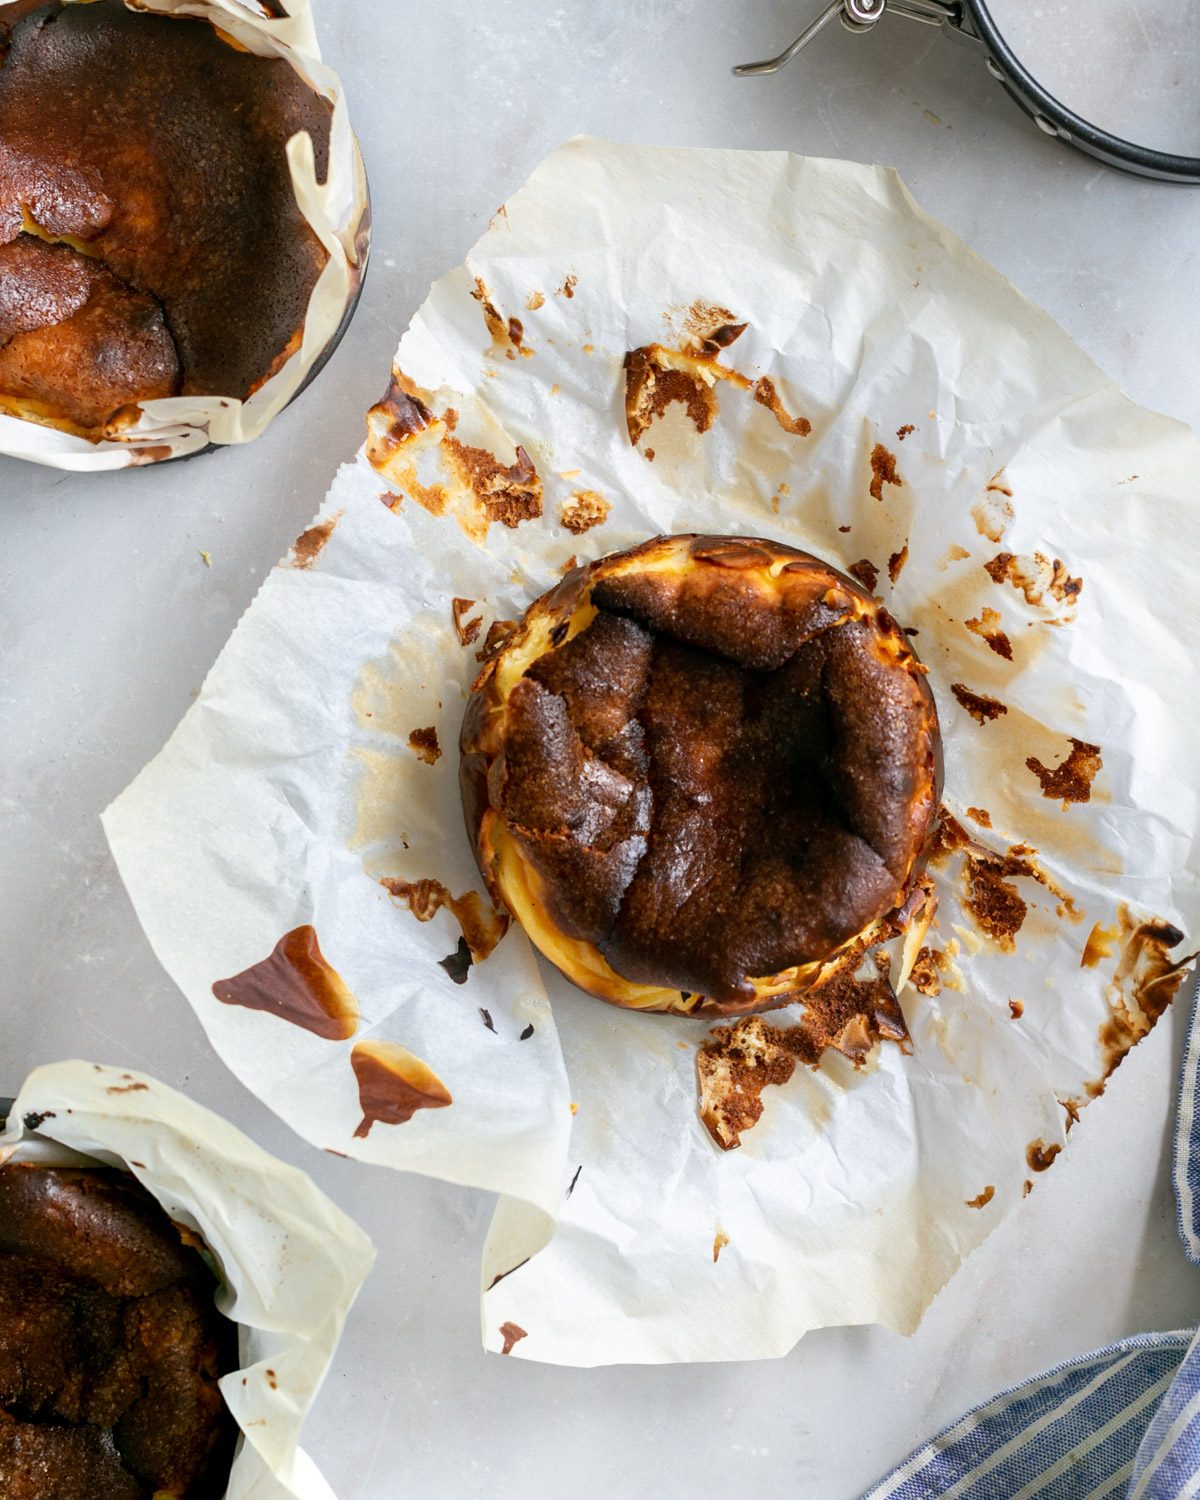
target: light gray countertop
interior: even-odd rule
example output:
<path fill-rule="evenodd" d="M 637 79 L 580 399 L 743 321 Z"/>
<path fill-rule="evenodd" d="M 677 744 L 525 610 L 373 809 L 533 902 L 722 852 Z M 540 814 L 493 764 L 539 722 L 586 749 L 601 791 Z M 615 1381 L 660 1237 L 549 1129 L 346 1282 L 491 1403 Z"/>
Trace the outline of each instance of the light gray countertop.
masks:
<path fill-rule="evenodd" d="M 97 815 L 168 737 L 268 568 L 315 511 L 337 467 L 360 445 L 364 409 L 382 393 L 395 343 L 431 280 L 459 261 L 499 204 L 563 137 L 582 131 L 638 142 L 769 148 L 895 164 L 918 200 L 1054 315 L 1138 401 L 1194 423 L 1200 413 L 1200 193 L 1125 179 L 1051 143 L 1020 116 L 965 48 L 895 19 L 861 39 L 831 28 L 806 60 L 775 79 L 739 83 L 727 67 L 787 41 L 806 9 L 781 0 L 566 0 L 412 5 L 316 0 L 323 50 L 343 77 L 372 180 L 375 220 L 373 261 L 357 320 L 317 385 L 254 445 L 118 475 L 74 476 L 0 459 L 0 1018 L 5 1086 L 39 1062 L 77 1056 L 144 1069 L 185 1090 L 312 1174 L 372 1235 L 380 1251 L 305 1440 L 343 1500 L 392 1500 L 393 1496 L 598 1497 L 740 1493 L 797 1500 L 845 1500 L 965 1406 L 1048 1364 L 1128 1333 L 1195 1323 L 1200 1287 L 1176 1240 L 1166 1168 L 1183 1008 L 1126 1061 L 1051 1173 L 966 1265 L 910 1340 L 872 1328 L 816 1333 L 780 1363 L 576 1371 L 483 1355 L 478 1336 L 479 1251 L 491 1205 L 486 1195 L 331 1159 L 307 1148 L 242 1088 L 219 1062 L 144 941 L 110 860 Z"/>

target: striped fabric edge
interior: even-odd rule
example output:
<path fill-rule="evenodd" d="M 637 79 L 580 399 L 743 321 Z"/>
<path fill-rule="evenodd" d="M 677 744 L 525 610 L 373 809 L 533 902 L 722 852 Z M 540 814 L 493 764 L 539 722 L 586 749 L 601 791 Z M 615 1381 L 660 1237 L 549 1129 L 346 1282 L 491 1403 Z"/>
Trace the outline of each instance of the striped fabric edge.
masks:
<path fill-rule="evenodd" d="M 1165 1395 L 1144 1434 L 1135 1458 L 1127 1500 L 1186 1500 L 1200 1493 L 1200 1336 L 1198 1332 L 1182 1362 L 1175 1379 Z"/>
<path fill-rule="evenodd" d="M 1039 1413 L 1023 1429 L 1005 1429 L 1002 1419 L 1012 1406 L 1095 1366 L 1101 1378 L 1114 1374 L 1142 1353 L 1169 1353 L 1178 1350 L 1181 1364 L 1194 1340 L 1191 1329 L 1137 1335 L 1069 1359 L 1003 1391 L 948 1425 L 867 1491 L 860 1500 L 936 1500 L 951 1490 L 960 1494 L 998 1462 L 1015 1457 L 1023 1446 L 1037 1451 L 1042 1429 L 1090 1392 L 1090 1386 Z M 1087 1500 L 1121 1496 L 1137 1462 L 1126 1450 L 1126 1456 L 1098 1488 L 1092 1489 Z M 1038 1453 L 1045 1465 L 1041 1476 L 1049 1481 L 1062 1475 L 1061 1460 L 1079 1446 L 1068 1442 L 1061 1453 Z M 979 1452 L 980 1430 L 994 1427 L 986 1452 Z M 1166 1391 L 1176 1371 L 1151 1383 Z M 1147 1489 L 1139 1500 L 1161 1500 L 1157 1489 Z M 1114 1414 L 1127 1421 L 1133 1413 L 1127 1408 Z"/>
<path fill-rule="evenodd" d="M 1176 1118 L 1172 1157 L 1172 1181 L 1176 1199 L 1177 1227 L 1188 1261 L 1200 1266 L 1200 1224 L 1197 1217 L 1197 1200 L 1200 1195 L 1200 1140 L 1195 1138 L 1200 1112 L 1200 973 L 1196 980 L 1177 1097 Z"/>

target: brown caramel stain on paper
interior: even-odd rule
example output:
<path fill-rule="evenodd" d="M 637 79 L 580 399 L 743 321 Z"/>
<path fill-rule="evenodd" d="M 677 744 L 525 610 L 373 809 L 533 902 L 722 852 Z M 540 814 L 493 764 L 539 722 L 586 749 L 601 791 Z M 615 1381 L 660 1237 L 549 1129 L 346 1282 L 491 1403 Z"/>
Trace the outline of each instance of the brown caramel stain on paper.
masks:
<path fill-rule="evenodd" d="M 408 746 L 419 759 L 430 765 L 435 764 L 442 754 L 435 725 L 413 729 L 409 734 L 407 741 Z"/>
<path fill-rule="evenodd" d="M 999 612 L 989 607 L 983 607 L 979 616 L 963 621 L 967 629 L 984 640 L 991 650 L 1009 662 L 1014 658 L 1010 638 L 1001 628 L 1002 618 Z"/>
<path fill-rule="evenodd" d="M 490 449 L 454 436 L 461 418 L 455 407 L 447 406 L 440 416 L 433 412 L 433 394 L 418 387 L 399 370 L 394 368 L 387 393 L 367 414 L 368 434 L 365 451 L 370 464 L 398 490 L 390 508 L 398 509 L 404 498 L 410 498 L 434 516 L 452 515 L 470 539 L 482 543 L 492 522 L 511 528 L 542 515 L 543 483 L 527 451 L 520 444 L 513 447 L 514 459 L 506 464 Z M 482 411 L 479 419 L 500 444 L 508 441 L 496 422 Z"/>
<path fill-rule="evenodd" d="M 881 443 L 876 443 L 871 451 L 870 460 L 871 479 L 869 489 L 870 496 L 877 501 L 882 501 L 884 484 L 901 488 L 904 482 L 897 470 L 897 458 Z"/>
<path fill-rule="evenodd" d="M 637 447 L 646 431 L 665 414 L 669 405 L 679 404 L 699 434 L 709 431 L 718 413 L 717 385 L 724 380 L 744 389 L 748 384 L 744 376 L 720 362 L 719 353 L 743 333 L 746 325 L 729 322 L 676 350 L 654 342 L 627 352 L 624 359 L 626 427 L 632 446 Z"/>
<path fill-rule="evenodd" d="M 1009 999 L 1008 1004 L 1011 1020 L 1016 1021 L 1021 1019 L 1024 1014 L 1024 1003 L 1018 999 Z"/>
<path fill-rule="evenodd" d="M 967 713 L 981 726 L 1008 713 L 1007 706 L 999 700 L 992 697 L 974 692 L 961 683 L 951 683 L 951 690 L 955 698 Z"/>
<path fill-rule="evenodd" d="M 524 342 L 524 330 L 521 321 L 517 317 L 504 318 L 497 309 L 489 291 L 481 278 L 476 277 L 471 295 L 481 308 L 487 330 L 492 340 L 490 351 L 503 354 L 508 360 L 515 360 L 518 353 L 529 358 L 534 351 Z"/>
<path fill-rule="evenodd" d="M 450 911 L 458 922 L 474 961 L 481 962 L 491 954 L 507 930 L 509 919 L 507 913 L 495 907 L 472 889 L 456 897 L 439 880 L 422 879 L 412 882 L 385 875 L 379 881 L 392 898 L 405 906 L 419 922 L 428 922 L 443 907 Z"/>
<path fill-rule="evenodd" d="M 397 1125 L 407 1123 L 418 1110 L 444 1108 L 453 1102 L 450 1092 L 428 1065 L 405 1048 L 394 1042 L 367 1040 L 357 1044 L 351 1051 L 350 1061 L 358 1084 L 360 1106 L 363 1118 L 354 1132 L 355 1138 L 366 1138 L 374 1124 Z"/>
<path fill-rule="evenodd" d="M 563 503 L 560 513 L 560 524 L 573 535 L 581 535 L 607 520 L 611 507 L 610 502 L 596 491 L 584 489 L 576 491 Z"/>
<path fill-rule="evenodd" d="M 1123 903 L 1118 909 L 1118 934 L 1122 949 L 1105 992 L 1110 1014 L 1098 1031 L 1102 1058 L 1101 1076 L 1087 1085 L 1088 1096 L 1094 1098 L 1103 1092 L 1108 1079 L 1134 1045 L 1149 1033 L 1171 1004 L 1197 954 L 1193 952 L 1173 959 L 1170 952 L 1182 944 L 1185 936 L 1176 926 L 1157 917 L 1137 922 Z"/>
<path fill-rule="evenodd" d="M 989 812 L 985 809 L 973 807 L 966 808 L 966 815 L 979 825 L 988 829 L 992 828 L 992 820 Z"/>
<path fill-rule="evenodd" d="M 528 1336 L 527 1331 L 513 1322 L 507 1321 L 500 1326 L 499 1331 L 503 1341 L 501 1355 L 510 1355 L 516 1343 Z"/>
<path fill-rule="evenodd" d="M 1102 959 L 1112 957 L 1115 953 L 1120 931 L 1117 926 L 1107 927 L 1098 922 L 1093 925 L 1086 942 L 1080 961 L 1080 967 L 1092 968 L 1097 967 Z"/>
<path fill-rule="evenodd" d="M 995 1191 L 994 1185 L 988 1185 L 974 1198 L 966 1201 L 965 1206 L 974 1209 L 981 1209 L 985 1207 L 992 1201 Z"/>
<path fill-rule="evenodd" d="M 792 416 L 785 408 L 772 379 L 767 376 L 762 376 L 754 383 L 753 390 L 754 401 L 770 411 L 779 425 L 786 432 L 800 437 L 808 436 L 812 430 L 811 422 L 804 416 Z"/>
<path fill-rule="evenodd" d="M 569 300 L 574 298 L 575 293 L 575 288 L 578 283 L 578 277 L 573 274 L 568 274 L 565 278 L 561 286 L 557 289 L 556 294 Z"/>
<path fill-rule="evenodd" d="M 471 645 L 478 637 L 482 624 L 482 615 L 469 619 L 467 618 L 476 607 L 477 603 L 474 599 L 455 596 L 451 600 L 452 622 L 460 643 L 464 647 Z"/>
<path fill-rule="evenodd" d="M 771 376 L 763 376 L 754 381 L 720 360 L 721 354 L 743 334 L 748 324 L 738 321 L 732 311 L 698 299 L 680 313 L 683 337 L 675 347 L 653 342 L 628 351 L 624 357 L 626 425 L 632 447 L 637 447 L 648 428 L 663 416 L 670 405 L 678 403 L 699 434 L 709 431 L 718 413 L 717 387 L 722 382 L 751 393 L 755 402 L 771 413 L 782 430 L 794 436 L 808 436 L 812 430 L 808 418 L 789 412 Z"/>
<path fill-rule="evenodd" d="M 1026 1153 L 1026 1162 L 1031 1171 L 1038 1173 L 1046 1171 L 1051 1165 L 1062 1149 L 1062 1145 L 1058 1143 L 1047 1145 L 1039 1138 L 1029 1143 Z"/>
<path fill-rule="evenodd" d="M 723 1230 L 719 1229 L 715 1232 L 712 1249 L 712 1257 L 714 1265 L 718 1262 L 721 1250 L 729 1244 L 729 1237 Z"/>
<path fill-rule="evenodd" d="M 513 530 L 523 521 L 539 517 L 542 513 L 542 482 L 527 451 L 518 444 L 515 449 L 515 461 L 507 466 L 484 448 L 463 443 L 449 436 L 442 441 L 445 457 L 462 490 L 472 496 L 482 512 L 484 533 L 490 523 L 497 522 Z"/>
<path fill-rule="evenodd" d="M 528 294 L 525 305 L 528 311 L 535 311 L 541 308 L 545 302 L 544 294 L 539 290 L 535 289 Z"/>
<path fill-rule="evenodd" d="M 1020 593 L 1031 607 L 1042 609 L 1049 613 L 1046 623 L 1057 625 L 1068 623 L 1073 617 L 1078 599 L 1083 587 L 1083 580 L 1070 575 L 1064 564 L 1058 558 L 1050 559 L 1038 551 L 1027 557 L 1002 551 L 982 566 L 996 585 L 1008 583 Z M 1062 614 L 1053 614 L 1057 606 L 1062 606 Z"/>
<path fill-rule="evenodd" d="M 892 585 L 896 583 L 909 557 L 909 550 L 907 540 L 900 550 L 890 555 L 888 561 L 888 575 Z"/>
<path fill-rule="evenodd" d="M 1069 736 L 1071 749 L 1065 760 L 1055 767 L 1047 767 L 1036 757 L 1028 756 L 1024 764 L 1037 778 L 1041 785 L 1043 796 L 1050 800 L 1060 801 L 1064 804 L 1089 802 L 1092 792 L 1092 784 L 1102 766 L 1101 747 Z"/>
<path fill-rule="evenodd" d="M 267 958 L 228 979 L 213 983 L 212 994 L 221 1003 L 272 1014 L 328 1041 L 347 1041 L 357 1029 L 360 1013 L 357 999 L 322 954 L 314 927 L 306 923 L 284 935 Z"/>
<path fill-rule="evenodd" d="M 700 1119 L 721 1150 L 737 1149 L 743 1134 L 757 1124 L 764 1111 L 763 1090 L 789 1082 L 798 1062 L 815 1069 L 827 1050 L 839 1052 L 859 1068 L 882 1038 L 907 1045 L 909 1037 L 895 993 L 882 966 L 874 978 L 861 979 L 849 972 L 838 973 L 805 995 L 806 1013 L 798 1024 L 786 1027 L 771 1026 L 762 1016 L 743 1017 L 730 1026 L 715 1027 L 696 1055 Z"/>
<path fill-rule="evenodd" d="M 324 549 L 344 512 L 340 512 L 307 529 L 296 538 L 286 559 L 285 566 L 301 570 L 311 569 Z"/>

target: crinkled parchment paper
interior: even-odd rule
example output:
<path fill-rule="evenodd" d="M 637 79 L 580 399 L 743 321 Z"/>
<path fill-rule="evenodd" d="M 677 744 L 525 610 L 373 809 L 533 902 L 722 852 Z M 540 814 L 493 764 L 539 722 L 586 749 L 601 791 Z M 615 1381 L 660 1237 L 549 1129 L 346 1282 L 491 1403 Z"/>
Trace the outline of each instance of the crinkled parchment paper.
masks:
<path fill-rule="evenodd" d="M 226 1500 L 333 1500 L 333 1491 L 298 1443 L 302 1424 L 323 1381 L 347 1315 L 375 1257 L 370 1241 L 302 1172 L 275 1159 L 219 1117 L 151 1077 L 74 1060 L 40 1067 L 26 1078 L 0 1138 L 0 1162 L 28 1160 L 48 1165 L 101 1165 L 127 1168 L 159 1201 L 174 1221 L 201 1235 L 219 1267 L 224 1284 L 216 1299 L 219 1310 L 240 1325 L 240 1368 L 220 1379 L 222 1393 L 242 1432 Z"/>
<path fill-rule="evenodd" d="M 808 1328 L 878 1321 L 910 1331 L 946 1279 L 1051 1164 L 1072 1119 L 1172 997 L 1198 916 L 1192 653 L 1186 619 L 1200 537 L 1194 494 L 1200 449 L 1185 427 L 1133 407 L 1046 315 L 915 206 L 893 172 L 776 154 L 641 149 L 575 139 L 553 154 L 499 213 L 465 264 L 437 283 L 400 344 L 393 386 L 371 415 L 368 448 L 338 476 L 319 519 L 268 579 L 170 743 L 104 816 L 111 846 L 148 937 L 231 1068 L 310 1141 L 366 1158 L 500 1191 L 483 1265 L 485 1343 L 523 1356 L 574 1364 L 782 1355 Z M 762 1091 L 763 1114 L 736 1150 L 719 1151 L 697 1114 L 697 1050 L 711 1032 L 702 1021 L 620 1012 L 583 995 L 538 962 L 514 929 L 487 958 L 478 912 L 459 898 L 481 887 L 463 831 L 456 784 L 457 728 L 488 625 L 517 615 L 568 563 L 682 529 L 769 535 L 868 573 L 926 661 L 944 725 L 949 838 L 932 865 L 941 907 L 916 977 L 900 994 L 912 1044 L 883 1043 L 858 1067 L 838 1052 Z M 306 925 L 362 1012 L 334 1041 L 246 1003 L 244 973 Z M 398 1044 L 435 1075 L 402 1124 L 365 1120 L 349 1053 L 364 1038 Z"/>
<path fill-rule="evenodd" d="M 101 471 L 195 453 L 211 443 L 230 444 L 255 439 L 301 388 L 335 334 L 364 276 L 369 245 L 369 211 L 365 173 L 338 75 L 321 61 L 309 0 L 287 0 L 286 11 L 251 0 L 135 0 L 125 0 L 130 9 L 206 19 L 256 55 L 287 60 L 300 76 L 332 103 L 327 181 L 317 181 L 311 138 L 303 131 L 289 139 L 286 149 L 298 206 L 329 256 L 310 296 L 300 346 L 249 398 L 181 396 L 144 401 L 137 421 L 99 443 L 0 412 L 0 453 L 75 471 Z"/>

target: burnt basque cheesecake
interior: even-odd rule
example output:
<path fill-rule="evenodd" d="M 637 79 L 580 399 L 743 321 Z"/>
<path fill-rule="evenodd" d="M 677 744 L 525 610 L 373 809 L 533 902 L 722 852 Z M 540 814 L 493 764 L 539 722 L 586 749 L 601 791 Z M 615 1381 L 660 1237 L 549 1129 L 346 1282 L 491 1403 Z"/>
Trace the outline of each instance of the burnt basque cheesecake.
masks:
<path fill-rule="evenodd" d="M 878 601 L 830 565 L 795 549 L 760 539 L 690 535 L 659 538 L 572 571 L 493 647 L 473 687 L 461 735 L 461 782 L 468 830 L 486 883 L 546 957 L 579 987 L 618 1006 L 709 1016 L 745 1014 L 787 1004 L 904 927 L 913 905 L 941 789 L 940 737 L 934 701 L 907 637 Z"/>
<path fill-rule="evenodd" d="M 137 402 L 179 395 L 247 398 L 299 346 L 309 296 L 328 256 L 295 202 L 285 150 L 287 138 L 301 130 L 312 135 L 318 178 L 326 173 L 331 110 L 286 61 L 249 54 L 203 20 L 156 16 L 126 9 L 121 0 L 72 4 L 20 1 L 0 8 L 0 410 L 96 438 L 136 416 Z"/>
<path fill-rule="evenodd" d="M 14 1500 L 218 1500 L 226 1491 L 237 1430 L 215 1383 L 220 1375 L 238 1366 L 237 1327 L 214 1308 L 215 1278 L 198 1250 L 187 1244 L 156 1200 L 128 1173 L 105 1169 L 61 1169 L 12 1163 L 0 1169 L 0 1496 Z"/>

